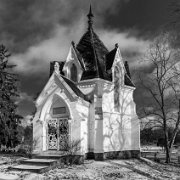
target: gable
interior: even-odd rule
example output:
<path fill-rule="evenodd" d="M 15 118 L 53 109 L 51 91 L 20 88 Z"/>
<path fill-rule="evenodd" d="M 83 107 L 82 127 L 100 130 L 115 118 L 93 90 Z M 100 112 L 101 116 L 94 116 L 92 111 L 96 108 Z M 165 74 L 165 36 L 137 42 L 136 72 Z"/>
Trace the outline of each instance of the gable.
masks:
<path fill-rule="evenodd" d="M 124 62 L 121 55 L 119 47 L 116 44 L 116 47 L 113 51 L 111 51 L 112 54 L 108 56 L 111 57 L 111 62 L 109 64 L 109 69 L 111 64 L 112 64 L 111 70 L 112 69 L 114 75 L 114 68 L 117 67 L 118 67 L 119 72 L 120 76 L 119 75 L 120 79 L 121 77 L 120 82 L 124 82 L 124 85 L 131 86 L 131 87 L 135 87 L 135 86 L 131 79 L 129 68 L 128 62 L 126 61 Z M 113 56 L 114 58 L 112 61 Z M 115 50 L 116 49 L 116 52 Z M 114 79 L 113 80 L 114 82 Z"/>
<path fill-rule="evenodd" d="M 73 48 L 73 46 L 71 46 L 66 60 L 64 66 L 63 71 L 65 71 L 65 70 L 69 65 L 71 63 L 77 64 L 75 65 L 79 68 L 82 68 L 82 66 L 79 61 L 77 56 Z"/>
<path fill-rule="evenodd" d="M 46 84 L 41 92 L 37 98 L 35 102 L 36 104 L 36 106 L 38 106 L 44 102 L 44 101 L 49 95 L 50 94 L 57 88 L 57 85 L 54 81 L 54 73 L 53 73 Z"/>
<path fill-rule="evenodd" d="M 120 51 L 119 46 L 116 51 L 113 63 L 112 68 L 116 66 L 120 67 L 119 68 L 122 72 L 124 74 L 126 70 L 125 69 L 122 57 Z"/>
<path fill-rule="evenodd" d="M 67 89 L 71 96 L 73 96 L 75 99 L 75 97 L 79 97 L 88 102 L 89 102 L 89 99 L 85 96 L 87 95 L 84 95 L 76 85 L 70 80 L 63 76 L 59 75 L 57 76 L 56 74 L 55 77 L 56 82 L 59 86 L 63 85 L 63 87 Z"/>
<path fill-rule="evenodd" d="M 63 68 L 63 72 L 64 72 L 66 77 L 74 81 L 75 82 L 79 82 L 81 78 L 82 74 L 82 73 L 85 69 L 84 68 L 83 60 L 82 59 L 78 53 L 74 46 L 74 44 L 73 42 L 71 46 L 67 57 Z"/>
<path fill-rule="evenodd" d="M 62 90 L 70 100 L 71 101 L 75 101 L 79 97 L 88 102 L 90 102 L 90 101 L 87 96 L 83 94 L 77 86 L 71 81 L 65 77 L 59 74 L 53 73 L 42 91 L 38 97 L 36 101 L 36 106 L 38 106 L 46 100 L 49 96 L 51 94 L 55 91 L 54 90 L 58 88 Z"/>

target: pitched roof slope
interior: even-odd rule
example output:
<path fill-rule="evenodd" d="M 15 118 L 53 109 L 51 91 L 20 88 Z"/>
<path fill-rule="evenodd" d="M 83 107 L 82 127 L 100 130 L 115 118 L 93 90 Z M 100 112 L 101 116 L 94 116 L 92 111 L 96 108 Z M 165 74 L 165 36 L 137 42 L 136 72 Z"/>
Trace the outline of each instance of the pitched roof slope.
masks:
<path fill-rule="evenodd" d="M 78 60 L 83 70 L 85 70 L 84 63 L 84 62 L 81 55 L 76 48 L 75 45 L 74 41 L 71 42 L 71 43 L 74 50 L 76 54 Z"/>
<path fill-rule="evenodd" d="M 86 101 L 90 102 L 90 101 L 86 95 L 84 94 L 83 93 L 76 85 L 75 83 L 64 76 L 61 75 L 61 76 L 63 79 L 69 86 L 74 92 L 78 97 L 80 97 Z"/>
<path fill-rule="evenodd" d="M 106 56 L 106 70 L 110 70 L 113 64 L 117 50 L 117 48 L 114 48 L 113 50 L 109 52 Z"/>

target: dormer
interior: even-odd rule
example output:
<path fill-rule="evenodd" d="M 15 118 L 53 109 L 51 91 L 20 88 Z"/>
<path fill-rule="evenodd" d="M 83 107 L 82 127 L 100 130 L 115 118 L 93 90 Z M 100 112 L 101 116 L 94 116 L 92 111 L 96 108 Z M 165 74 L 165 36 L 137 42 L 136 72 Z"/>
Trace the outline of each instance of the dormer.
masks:
<path fill-rule="evenodd" d="M 66 77 L 76 83 L 77 82 L 79 82 L 81 78 L 82 74 L 84 70 L 84 64 L 82 59 L 75 47 L 74 42 L 72 42 L 71 45 L 68 55 L 63 68 L 63 71 Z"/>

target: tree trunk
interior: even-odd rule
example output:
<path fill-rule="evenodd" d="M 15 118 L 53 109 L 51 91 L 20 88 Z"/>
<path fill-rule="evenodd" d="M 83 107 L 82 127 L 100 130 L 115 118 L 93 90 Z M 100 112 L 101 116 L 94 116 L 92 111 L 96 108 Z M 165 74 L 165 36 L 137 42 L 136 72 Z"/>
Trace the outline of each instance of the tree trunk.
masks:
<path fill-rule="evenodd" d="M 167 147 L 166 152 L 166 161 L 164 162 L 169 163 L 171 162 L 171 155 L 169 147 Z"/>
<path fill-rule="evenodd" d="M 172 148 L 177 134 L 178 132 L 178 127 L 174 132 L 171 139 L 169 146 L 170 150 Z"/>
<path fill-rule="evenodd" d="M 171 159 L 171 155 L 168 141 L 168 136 L 167 127 L 165 130 L 165 143 L 166 157 L 166 161 L 164 162 L 169 163 L 170 163 Z"/>

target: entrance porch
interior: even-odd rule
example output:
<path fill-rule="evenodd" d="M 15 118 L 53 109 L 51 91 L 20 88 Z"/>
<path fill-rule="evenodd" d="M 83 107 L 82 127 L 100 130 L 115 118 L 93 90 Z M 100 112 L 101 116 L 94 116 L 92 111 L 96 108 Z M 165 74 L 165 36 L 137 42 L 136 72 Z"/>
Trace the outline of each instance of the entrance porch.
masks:
<path fill-rule="evenodd" d="M 52 118 L 47 120 L 47 150 L 62 151 L 66 151 L 68 147 L 67 146 L 69 143 L 70 138 L 69 129 L 69 123 L 67 118 Z"/>

